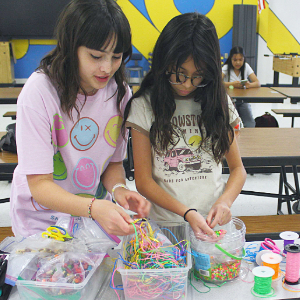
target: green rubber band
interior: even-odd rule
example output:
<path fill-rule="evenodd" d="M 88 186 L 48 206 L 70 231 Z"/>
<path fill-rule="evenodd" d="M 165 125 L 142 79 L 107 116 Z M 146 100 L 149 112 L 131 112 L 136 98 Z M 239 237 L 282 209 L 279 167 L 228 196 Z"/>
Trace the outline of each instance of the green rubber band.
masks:
<path fill-rule="evenodd" d="M 245 250 L 243 247 L 243 253 L 242 257 L 238 257 L 228 252 L 219 245 L 217 244 L 215 244 L 215 247 L 228 256 L 234 259 L 238 260 L 242 260 L 245 255 Z"/>

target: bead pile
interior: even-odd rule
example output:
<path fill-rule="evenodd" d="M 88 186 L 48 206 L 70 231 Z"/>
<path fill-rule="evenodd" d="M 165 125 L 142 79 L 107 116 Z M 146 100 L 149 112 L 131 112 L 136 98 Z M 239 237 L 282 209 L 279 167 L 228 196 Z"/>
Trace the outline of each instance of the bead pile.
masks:
<path fill-rule="evenodd" d="M 62 283 L 79 284 L 83 282 L 93 268 L 94 264 L 91 260 L 85 259 L 76 259 L 70 258 L 65 260 L 61 260 L 59 256 L 55 254 L 55 258 L 45 263 L 45 259 L 39 260 L 36 265 L 38 269 L 35 275 L 32 279 L 33 280 L 41 282 Z M 48 288 L 44 290 L 50 294 L 54 296 L 65 294 L 73 293 L 75 291 L 65 289 L 53 288 L 54 289 Z"/>

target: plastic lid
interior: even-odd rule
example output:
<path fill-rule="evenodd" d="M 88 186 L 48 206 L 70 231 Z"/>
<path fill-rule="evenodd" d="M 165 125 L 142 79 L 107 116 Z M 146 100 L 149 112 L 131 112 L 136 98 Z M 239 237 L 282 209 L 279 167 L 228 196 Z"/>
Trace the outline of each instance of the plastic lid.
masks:
<path fill-rule="evenodd" d="M 270 253 L 264 253 L 261 257 L 262 261 L 269 264 L 277 264 L 281 262 L 282 261 L 282 257 L 278 254 L 272 252 Z"/>
<path fill-rule="evenodd" d="M 286 240 L 294 240 L 299 238 L 299 236 L 296 232 L 288 231 L 283 231 L 285 232 L 281 232 L 279 235 L 281 239 Z"/>
<path fill-rule="evenodd" d="M 272 277 L 275 273 L 275 272 L 272 268 L 264 266 L 258 266 L 260 267 L 255 267 L 252 271 L 253 275 L 259 277 Z"/>

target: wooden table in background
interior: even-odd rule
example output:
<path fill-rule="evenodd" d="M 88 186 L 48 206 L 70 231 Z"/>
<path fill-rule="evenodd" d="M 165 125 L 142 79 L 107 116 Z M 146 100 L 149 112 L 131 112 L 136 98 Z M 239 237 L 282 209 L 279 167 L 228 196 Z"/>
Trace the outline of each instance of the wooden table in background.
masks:
<path fill-rule="evenodd" d="M 14 236 L 13 231 L 12 233 L 12 228 L 10 227 L 0 227 L 0 242 L 4 240 L 5 238 L 10 236 Z"/>
<path fill-rule="evenodd" d="M 17 99 L 22 89 L 22 87 L 7 87 L 3 88 L 4 87 L 0 88 L 0 104 L 15 104 L 17 103 Z"/>
<path fill-rule="evenodd" d="M 292 117 L 291 127 L 294 127 L 294 118 L 296 117 L 300 117 L 300 109 L 271 109 L 274 113 L 279 114 L 283 114 L 283 117 Z"/>
<path fill-rule="evenodd" d="M 292 231 L 296 232 L 300 235 L 300 214 L 293 214 L 291 215 L 278 215 L 256 216 L 245 216 L 237 217 L 243 221 L 246 227 L 246 237 L 247 241 L 263 240 L 266 236 L 273 239 L 280 239 L 279 234 L 284 231 Z"/>
<path fill-rule="evenodd" d="M 8 111 L 10 112 L 6 112 L 3 116 L 4 117 L 9 117 L 13 119 L 11 120 L 16 120 L 16 111 Z"/>
<path fill-rule="evenodd" d="M 284 99 L 288 97 L 276 91 L 267 87 L 258 87 L 260 88 L 240 89 L 227 89 L 227 94 L 233 99 L 239 100 L 243 100 L 244 102 L 261 103 L 283 103 Z"/>
<path fill-rule="evenodd" d="M 291 99 L 291 103 L 296 104 L 294 103 L 300 102 L 300 87 L 272 87 L 270 88 L 282 94 Z"/>
<path fill-rule="evenodd" d="M 270 197 L 278 199 L 278 204 L 277 213 L 282 215 L 281 207 L 283 202 L 286 202 L 289 214 L 292 214 L 291 205 L 291 201 L 296 201 L 293 206 L 294 212 L 296 208 L 300 213 L 300 190 L 298 176 L 298 167 L 300 164 L 300 128 L 276 128 L 242 128 L 237 140 L 239 147 L 243 163 L 248 173 L 280 173 L 279 190 L 278 194 L 243 190 L 241 194 Z M 294 188 L 287 180 L 287 170 L 293 173 L 294 179 Z M 226 172 L 227 165 L 224 161 L 225 171 Z"/>

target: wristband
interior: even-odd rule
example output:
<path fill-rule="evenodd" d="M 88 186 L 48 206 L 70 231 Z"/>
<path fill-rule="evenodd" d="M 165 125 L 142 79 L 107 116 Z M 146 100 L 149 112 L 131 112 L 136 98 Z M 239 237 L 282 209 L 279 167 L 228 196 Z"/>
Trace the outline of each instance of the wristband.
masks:
<path fill-rule="evenodd" d="M 184 219 L 184 221 L 189 222 L 186 220 L 186 216 L 188 212 L 192 211 L 196 211 L 197 213 L 197 209 L 191 208 L 189 209 L 185 212 L 183 217 Z"/>
<path fill-rule="evenodd" d="M 95 220 L 92 218 L 91 211 L 92 205 L 95 200 L 95 198 L 93 198 L 88 206 L 88 212 L 89 218 Z"/>
<path fill-rule="evenodd" d="M 115 201 L 115 197 L 114 193 L 116 188 L 121 187 L 126 189 L 129 190 L 129 189 L 125 184 L 119 183 L 117 184 L 115 184 L 112 189 L 112 199 L 114 203 Z"/>

